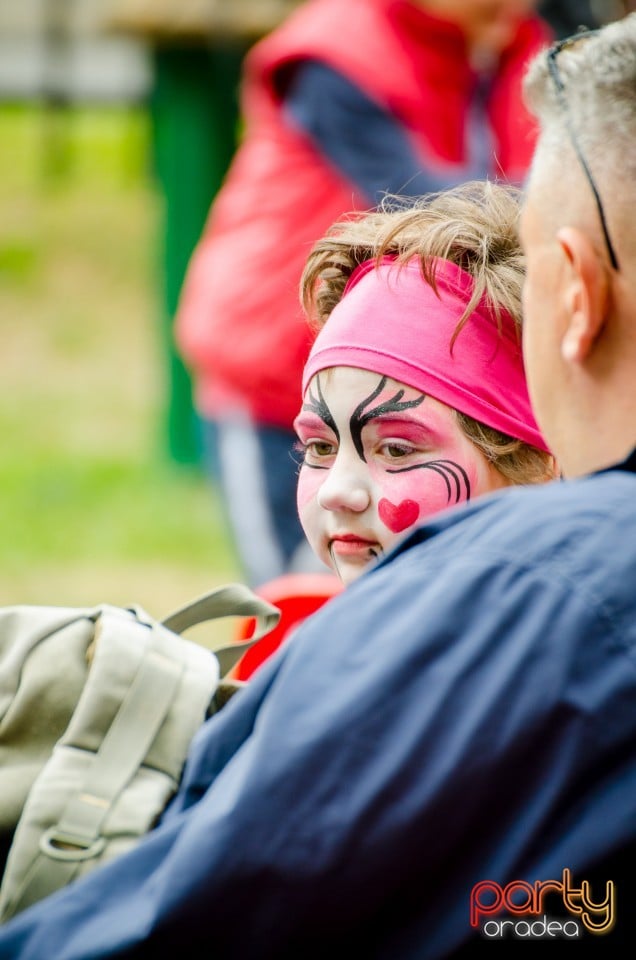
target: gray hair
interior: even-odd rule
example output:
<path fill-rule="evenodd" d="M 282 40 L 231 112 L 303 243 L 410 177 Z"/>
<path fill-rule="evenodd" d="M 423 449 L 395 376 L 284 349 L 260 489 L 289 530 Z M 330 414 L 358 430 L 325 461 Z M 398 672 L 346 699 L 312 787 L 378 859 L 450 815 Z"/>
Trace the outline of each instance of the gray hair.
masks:
<path fill-rule="evenodd" d="M 636 177 L 636 12 L 609 24 L 578 42 L 569 43 L 558 53 L 557 64 L 564 86 L 564 93 L 572 124 L 581 148 L 595 176 L 610 186 L 612 178 L 617 175 L 623 187 Z M 524 93 L 528 106 L 541 124 L 540 154 L 563 163 L 564 153 L 570 151 L 570 141 L 563 111 L 548 66 L 548 60 L 544 51 L 536 56 L 529 66 L 524 83 Z"/>

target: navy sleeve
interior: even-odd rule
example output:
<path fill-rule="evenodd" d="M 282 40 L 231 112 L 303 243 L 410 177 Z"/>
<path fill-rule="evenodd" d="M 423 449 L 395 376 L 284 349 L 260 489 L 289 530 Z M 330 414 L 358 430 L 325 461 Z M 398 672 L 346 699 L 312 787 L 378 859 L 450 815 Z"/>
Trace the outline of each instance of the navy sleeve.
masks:
<path fill-rule="evenodd" d="M 290 121 L 305 132 L 324 156 L 375 205 L 388 193 L 403 196 L 416 196 L 446 188 L 465 179 L 465 173 L 442 173 L 423 168 L 422 160 L 416 154 L 400 121 L 368 97 L 348 79 L 324 63 L 311 60 L 297 66 L 285 92 L 284 109 Z"/>

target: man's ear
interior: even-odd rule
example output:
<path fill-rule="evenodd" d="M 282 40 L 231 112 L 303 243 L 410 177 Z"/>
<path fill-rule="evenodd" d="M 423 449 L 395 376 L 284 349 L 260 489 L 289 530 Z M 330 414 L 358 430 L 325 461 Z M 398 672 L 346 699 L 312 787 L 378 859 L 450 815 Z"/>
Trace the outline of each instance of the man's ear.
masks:
<path fill-rule="evenodd" d="M 564 296 L 569 319 L 561 344 L 562 358 L 566 361 L 580 363 L 585 361 L 603 328 L 607 312 L 608 282 L 607 273 L 603 264 L 586 234 L 574 227 L 563 227 L 557 233 L 556 238 L 568 262 L 570 269 Z"/>

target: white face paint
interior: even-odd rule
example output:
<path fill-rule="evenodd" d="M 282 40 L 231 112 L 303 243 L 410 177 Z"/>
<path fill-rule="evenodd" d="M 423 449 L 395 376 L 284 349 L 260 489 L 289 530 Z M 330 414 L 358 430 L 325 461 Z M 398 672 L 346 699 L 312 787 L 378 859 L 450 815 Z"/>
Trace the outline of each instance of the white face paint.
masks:
<path fill-rule="evenodd" d="M 309 384 L 295 427 L 304 455 L 298 486 L 298 512 L 308 540 L 321 560 L 336 571 L 346 585 L 360 575 L 366 567 L 426 517 L 454 504 L 505 485 L 505 481 L 464 434 L 451 408 L 411 387 L 369 371 L 347 367 L 338 367 L 317 374 Z"/>

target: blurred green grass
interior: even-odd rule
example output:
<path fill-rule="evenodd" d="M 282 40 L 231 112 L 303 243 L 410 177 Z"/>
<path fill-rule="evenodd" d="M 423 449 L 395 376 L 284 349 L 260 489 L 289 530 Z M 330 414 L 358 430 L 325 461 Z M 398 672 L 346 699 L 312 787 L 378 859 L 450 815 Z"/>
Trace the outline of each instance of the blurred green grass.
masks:
<path fill-rule="evenodd" d="M 161 239 L 161 200 L 152 179 L 149 121 L 142 107 L 77 109 L 55 115 L 37 106 L 0 105 L 0 603 L 139 603 L 157 616 L 222 582 L 240 577 L 219 504 L 199 469 L 176 465 L 169 459 L 163 434 L 166 397 L 164 345 L 160 333 L 161 285 L 157 272 Z"/>

